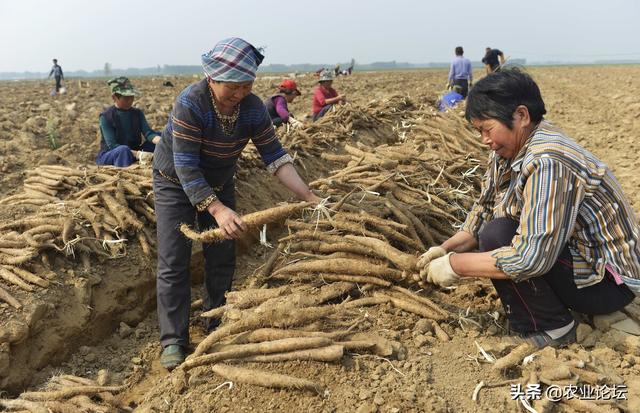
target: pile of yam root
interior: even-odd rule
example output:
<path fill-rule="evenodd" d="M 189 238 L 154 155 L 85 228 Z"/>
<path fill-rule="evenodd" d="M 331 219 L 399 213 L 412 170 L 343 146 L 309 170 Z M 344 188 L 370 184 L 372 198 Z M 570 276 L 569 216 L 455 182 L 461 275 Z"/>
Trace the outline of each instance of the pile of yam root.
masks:
<path fill-rule="evenodd" d="M 531 412 L 547 413 L 555 410 L 557 404 L 562 404 L 565 411 L 571 411 L 595 413 L 616 413 L 621 410 L 631 412 L 640 411 L 640 380 L 636 377 L 626 380 L 617 374 L 611 364 L 600 360 L 591 352 L 576 346 L 563 349 L 557 349 L 550 347 L 539 349 L 527 343 L 523 343 L 514 347 L 503 342 L 494 349 L 483 348 L 476 342 L 482 362 L 491 364 L 491 376 L 477 384 L 472 394 L 472 400 L 477 401 L 483 388 L 501 387 L 510 389 L 512 399 L 518 401 L 524 410 Z M 640 340 L 634 336 L 626 336 L 614 330 L 610 330 L 608 334 L 613 337 L 614 347 L 626 354 L 625 358 L 633 363 L 640 362 Z M 491 350 L 504 354 L 506 348 L 506 355 L 497 359 Z M 517 378 L 504 380 L 504 376 Z"/>
<path fill-rule="evenodd" d="M 156 220 L 153 203 L 151 173 L 150 168 L 134 167 L 126 169 L 94 166 L 75 168 L 53 165 L 43 165 L 27 172 L 22 192 L 0 199 L 0 207 L 5 211 L 11 210 L 16 219 L 0 221 L 0 299 L 16 308 L 22 307 L 11 291 L 17 289 L 28 292 L 47 287 L 55 276 L 51 270 L 51 262 L 55 253 L 81 262 L 87 270 L 91 267 L 91 257 L 110 258 L 123 256 L 126 252 L 127 240 L 139 243 L 143 253 L 150 256 L 155 244 L 154 225 Z"/>
<path fill-rule="evenodd" d="M 124 404 L 118 395 L 125 387 L 121 385 L 110 385 L 109 381 L 110 377 L 109 372 L 105 370 L 100 370 L 95 379 L 86 378 L 70 375 L 61 375 L 52 377 L 40 391 L 23 392 L 17 399 L 0 399 L 0 407 L 7 411 L 38 413 L 64 413 L 87 412 L 103 413 L 116 412 L 128 412 L 133 410 Z"/>
<path fill-rule="evenodd" d="M 480 184 L 480 148 L 473 135 L 459 119 L 453 121 L 434 115 L 420 120 L 404 118 L 405 130 L 412 130 L 411 138 L 397 144 L 372 147 L 361 144 L 346 144 L 341 153 L 325 153 L 321 156 L 337 168 L 327 177 L 309 184 L 327 199 L 315 208 L 307 203 L 287 204 L 243 216 L 245 223 L 254 231 L 267 231 L 266 224 L 284 220 L 289 233 L 280 238 L 264 265 L 258 269 L 250 281 L 251 288 L 227 293 L 227 305 L 204 313 L 199 316 L 220 319 L 221 325 L 198 345 L 195 351 L 175 373 L 187 380 L 192 369 L 207 369 L 229 380 L 265 386 L 306 389 L 322 393 L 322 384 L 307 380 L 246 367 L 244 363 L 301 360 L 338 363 L 346 352 L 369 353 L 386 358 L 394 358 L 405 352 L 403 346 L 362 328 L 362 318 L 369 306 L 403 310 L 424 318 L 435 337 L 443 341 L 451 339 L 441 325 L 450 321 L 458 309 L 437 303 L 424 291 L 416 266 L 419 255 L 452 235 L 463 221 Z M 182 232 L 191 239 L 202 242 L 218 242 L 222 236 L 216 228 L 199 233 L 184 225 Z"/>
<path fill-rule="evenodd" d="M 295 377 L 256 368 L 252 364 L 290 360 L 340 363 L 345 353 L 368 353 L 387 359 L 402 358 L 405 350 L 401 343 L 386 339 L 368 329 L 366 307 L 374 306 L 387 311 L 402 311 L 419 316 L 435 338 L 446 342 L 461 310 L 445 302 L 420 280 L 416 266 L 420 253 L 450 237 L 463 222 L 480 187 L 482 150 L 478 138 L 456 114 L 434 115 L 407 111 L 393 129 L 402 137 L 400 143 L 370 147 L 360 142 L 345 144 L 340 152 L 324 152 L 319 156 L 337 166 L 329 176 L 310 183 L 314 189 L 327 196 L 327 202 L 313 208 L 305 203 L 283 205 L 242 217 L 254 231 L 266 231 L 266 224 L 289 217 L 285 222 L 289 233 L 279 239 L 266 263 L 254 273 L 249 285 L 256 287 L 228 293 L 226 305 L 199 315 L 221 320 L 221 326 L 202 341 L 191 356 L 174 373 L 178 382 L 187 383 L 194 369 L 216 375 L 230 381 L 270 387 L 308 390 L 322 394 L 323 385 L 306 377 Z M 507 390 L 511 384 L 540 385 L 543 393 L 547 386 L 621 384 L 626 382 L 585 351 L 576 349 L 557 351 L 551 348 L 539 351 L 527 344 L 501 347 L 498 358 L 487 355 L 493 376 L 477 385 L 472 398 L 477 399 L 482 388 L 501 386 Z M 567 411 L 610 412 L 635 406 L 633 401 L 610 400 L 605 403 L 564 397 L 561 402 Z M 517 399 L 525 411 L 535 405 L 538 411 L 551 411 L 557 402 L 542 398 L 538 400 Z M 221 235 L 215 230 L 198 233 L 183 226 L 184 235 L 203 242 L 217 242 Z M 638 391 L 636 382 L 627 382 L 630 393 Z"/>

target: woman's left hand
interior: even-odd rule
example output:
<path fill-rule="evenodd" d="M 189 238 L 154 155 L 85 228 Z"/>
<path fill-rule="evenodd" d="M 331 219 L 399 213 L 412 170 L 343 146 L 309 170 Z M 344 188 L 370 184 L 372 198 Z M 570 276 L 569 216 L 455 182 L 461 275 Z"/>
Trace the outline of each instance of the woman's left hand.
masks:
<path fill-rule="evenodd" d="M 428 282 L 443 287 L 451 286 L 458 283 L 461 277 L 452 269 L 450 262 L 450 256 L 454 253 L 449 253 L 441 257 L 435 259 L 430 262 L 425 270 L 421 271 L 421 277 Z"/>

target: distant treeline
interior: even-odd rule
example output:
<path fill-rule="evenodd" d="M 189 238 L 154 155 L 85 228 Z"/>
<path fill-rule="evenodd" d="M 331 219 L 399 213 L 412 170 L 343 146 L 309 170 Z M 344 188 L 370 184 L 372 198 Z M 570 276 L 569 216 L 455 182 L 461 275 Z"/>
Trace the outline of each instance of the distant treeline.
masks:
<path fill-rule="evenodd" d="M 84 77 L 108 77 L 124 75 L 129 76 L 157 76 L 202 74 L 202 67 L 198 65 L 158 65 L 154 67 L 140 68 L 110 69 L 108 73 L 103 69 L 90 71 L 64 71 L 65 77 L 69 78 Z M 362 64 L 356 63 L 353 70 L 358 71 L 397 70 L 435 68 L 449 68 L 450 62 L 415 63 L 390 61 Z M 259 73 L 293 73 L 314 72 L 322 68 L 334 68 L 336 64 L 305 63 L 288 65 L 282 64 L 271 64 L 260 66 Z M 537 62 L 529 65 L 547 65 L 606 64 L 638 64 L 640 61 L 628 60 L 605 60 L 592 62 L 563 62 L 559 61 Z M 0 72 L 0 80 L 23 79 L 42 79 L 47 77 L 49 72 Z M 526 59 L 511 58 L 508 62 L 510 64 L 523 66 L 527 64 Z M 474 69 L 483 67 L 482 62 L 471 62 Z M 343 71 L 350 66 L 350 62 L 340 63 L 340 67 Z"/>

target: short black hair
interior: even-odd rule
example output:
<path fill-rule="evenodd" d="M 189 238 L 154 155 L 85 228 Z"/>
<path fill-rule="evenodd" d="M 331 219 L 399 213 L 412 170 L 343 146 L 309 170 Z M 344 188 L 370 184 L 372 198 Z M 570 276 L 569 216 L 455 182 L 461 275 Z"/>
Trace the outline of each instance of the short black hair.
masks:
<path fill-rule="evenodd" d="M 455 48 L 455 52 L 456 56 L 462 56 L 464 52 L 462 46 L 459 46 Z"/>
<path fill-rule="evenodd" d="M 465 114 L 466 120 L 477 119 L 483 120 L 490 119 L 495 119 L 499 121 L 510 129 L 513 127 L 513 115 L 516 109 L 520 105 L 526 106 L 533 122 L 537 123 L 542 120 L 546 110 L 539 88 L 531 76 L 518 67 L 513 67 L 489 74 L 475 84 L 468 94 Z"/>

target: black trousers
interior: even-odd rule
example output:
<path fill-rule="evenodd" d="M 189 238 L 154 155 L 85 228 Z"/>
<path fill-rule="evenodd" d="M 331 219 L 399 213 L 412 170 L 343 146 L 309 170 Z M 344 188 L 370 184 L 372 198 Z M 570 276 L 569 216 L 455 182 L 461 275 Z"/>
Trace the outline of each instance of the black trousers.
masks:
<path fill-rule="evenodd" d="M 192 242 L 178 230 L 182 222 L 192 226 L 196 220 L 201 230 L 214 226 L 216 220 L 207 212 L 198 212 L 192 205 L 180 185 L 169 181 L 154 170 L 153 178 L 154 184 L 155 207 L 157 219 L 157 307 L 160 330 L 160 340 L 163 347 L 172 344 L 187 346 L 189 342 L 189 322 L 191 298 L 191 280 L 189 268 L 190 264 Z M 235 269 L 235 243 L 232 239 L 216 243 L 202 245 L 205 261 L 205 273 L 203 289 L 203 309 L 208 310 L 225 304 L 225 293 L 230 289 Z M 220 201 L 230 208 L 235 209 L 235 186 L 232 178 L 217 195 Z M 210 319 L 204 326 L 208 329 L 215 328 L 219 321 Z"/>
<path fill-rule="evenodd" d="M 453 83 L 454 87 L 456 84 L 462 88 L 461 95 L 466 99 L 469 89 L 468 84 L 468 80 L 466 79 L 454 79 Z"/>
<path fill-rule="evenodd" d="M 55 88 L 56 92 L 60 92 L 59 91 L 61 87 L 61 76 L 54 76 L 55 78 Z"/>
<path fill-rule="evenodd" d="M 510 280 L 492 279 L 493 284 L 501 300 L 511 328 L 516 333 L 524 334 L 537 331 L 555 329 L 566 325 L 574 318 L 569 310 L 590 315 L 603 315 L 620 310 L 632 301 L 636 295 L 625 285 L 617 285 L 610 274 L 606 274 L 603 280 L 594 285 L 578 289 L 574 281 L 572 257 L 567 246 L 562 251 L 555 264 L 548 273 L 517 283 Z M 485 224 L 479 235 L 480 251 L 490 251 L 500 247 L 510 245 L 518 227 L 518 222 L 505 218 L 499 218 Z"/>
<path fill-rule="evenodd" d="M 333 104 L 326 104 L 321 110 L 321 111 L 315 114 L 313 114 L 313 121 L 315 121 L 319 119 L 325 115 L 333 106 Z"/>

